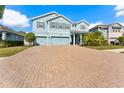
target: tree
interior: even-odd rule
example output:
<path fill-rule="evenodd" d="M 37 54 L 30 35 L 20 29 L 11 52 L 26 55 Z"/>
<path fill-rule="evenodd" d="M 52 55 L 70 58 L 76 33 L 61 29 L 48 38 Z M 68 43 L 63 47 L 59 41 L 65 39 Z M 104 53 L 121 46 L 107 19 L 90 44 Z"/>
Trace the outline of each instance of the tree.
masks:
<path fill-rule="evenodd" d="M 100 32 L 96 31 L 95 32 L 85 33 L 83 37 L 83 41 L 84 45 L 92 46 L 96 46 L 107 45 L 107 42 Z"/>
<path fill-rule="evenodd" d="M 29 34 L 28 32 L 25 36 L 25 40 L 30 43 L 28 44 L 31 46 L 32 44 L 31 43 L 34 42 L 35 38 L 35 34 L 31 32 Z"/>
<path fill-rule="evenodd" d="M 3 16 L 5 6 L 4 5 L 0 5 L 0 20 Z"/>
<path fill-rule="evenodd" d="M 119 43 L 122 45 L 124 45 L 124 36 L 120 36 L 118 39 Z"/>

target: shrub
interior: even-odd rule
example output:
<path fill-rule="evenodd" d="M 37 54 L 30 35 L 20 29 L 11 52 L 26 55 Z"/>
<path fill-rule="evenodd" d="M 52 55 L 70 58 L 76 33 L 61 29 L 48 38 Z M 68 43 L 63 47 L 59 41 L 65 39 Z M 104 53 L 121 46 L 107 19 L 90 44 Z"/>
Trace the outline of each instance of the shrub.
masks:
<path fill-rule="evenodd" d="M 83 36 L 83 44 L 89 46 L 100 46 L 107 45 L 107 40 L 105 40 L 105 39 L 102 35 L 101 33 L 96 31 L 97 32 L 85 33 Z"/>
<path fill-rule="evenodd" d="M 122 45 L 124 45 L 124 36 L 122 36 L 118 38 L 119 43 Z"/>
<path fill-rule="evenodd" d="M 19 46 L 23 46 L 24 44 L 24 42 L 22 41 L 13 41 L 1 40 L 0 43 L 0 47 L 8 47 Z"/>
<path fill-rule="evenodd" d="M 0 43 L 0 48 L 6 47 L 6 43 L 5 42 L 1 40 Z"/>

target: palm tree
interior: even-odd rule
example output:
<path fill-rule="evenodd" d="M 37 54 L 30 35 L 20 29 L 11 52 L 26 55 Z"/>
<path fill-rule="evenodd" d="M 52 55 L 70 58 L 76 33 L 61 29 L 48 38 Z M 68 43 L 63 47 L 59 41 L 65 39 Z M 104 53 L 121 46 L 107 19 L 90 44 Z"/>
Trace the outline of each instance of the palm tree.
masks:
<path fill-rule="evenodd" d="M 5 7 L 4 5 L 0 5 L 0 20 L 3 16 L 3 15 Z"/>

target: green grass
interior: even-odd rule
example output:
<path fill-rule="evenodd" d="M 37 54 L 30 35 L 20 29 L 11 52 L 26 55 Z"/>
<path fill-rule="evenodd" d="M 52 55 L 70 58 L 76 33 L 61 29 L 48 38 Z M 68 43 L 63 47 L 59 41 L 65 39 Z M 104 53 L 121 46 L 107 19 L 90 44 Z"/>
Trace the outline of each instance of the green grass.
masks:
<path fill-rule="evenodd" d="M 24 46 L 20 46 L 18 47 L 10 47 L 4 48 L 0 48 L 0 57 L 7 57 L 18 53 L 19 52 L 20 52 L 30 47 Z"/>
<path fill-rule="evenodd" d="M 124 48 L 124 46 L 113 46 L 107 45 L 109 46 L 85 46 L 85 47 L 94 49 L 101 50 L 113 49 L 117 49 Z"/>

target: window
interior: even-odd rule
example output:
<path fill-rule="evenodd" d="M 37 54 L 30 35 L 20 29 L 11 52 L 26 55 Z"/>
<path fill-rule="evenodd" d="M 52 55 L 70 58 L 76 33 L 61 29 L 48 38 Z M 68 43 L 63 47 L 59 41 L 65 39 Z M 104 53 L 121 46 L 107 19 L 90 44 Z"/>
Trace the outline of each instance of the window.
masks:
<path fill-rule="evenodd" d="M 55 22 L 50 22 L 50 28 L 55 28 Z"/>
<path fill-rule="evenodd" d="M 121 28 L 119 27 L 112 27 L 114 33 L 115 32 L 120 32 Z"/>
<path fill-rule="evenodd" d="M 66 24 L 66 28 L 64 29 L 70 29 L 72 27 L 68 24 Z"/>
<path fill-rule="evenodd" d="M 80 25 L 80 29 L 86 29 L 86 27 L 84 25 Z"/>
<path fill-rule="evenodd" d="M 37 22 L 37 28 L 45 28 L 45 22 Z"/>
<path fill-rule="evenodd" d="M 54 22 L 50 22 L 50 28 L 63 29 L 70 29 L 70 24 L 62 23 Z"/>
<path fill-rule="evenodd" d="M 59 25 L 60 30 L 61 29 L 63 29 L 63 26 L 61 22 Z"/>

